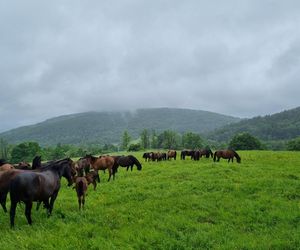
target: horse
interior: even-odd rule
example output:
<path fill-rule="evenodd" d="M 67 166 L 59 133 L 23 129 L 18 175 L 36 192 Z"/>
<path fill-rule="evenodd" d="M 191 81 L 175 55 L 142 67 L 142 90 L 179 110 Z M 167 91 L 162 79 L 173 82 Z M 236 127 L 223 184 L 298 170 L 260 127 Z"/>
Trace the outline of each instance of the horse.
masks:
<path fill-rule="evenodd" d="M 152 152 L 145 152 L 142 157 L 146 160 L 144 161 L 151 161 L 149 160 L 153 157 L 151 157 Z"/>
<path fill-rule="evenodd" d="M 35 156 L 32 162 L 32 170 L 40 168 L 42 165 L 41 160 L 41 156 Z"/>
<path fill-rule="evenodd" d="M 93 169 L 98 173 L 98 170 L 103 170 L 108 169 L 109 173 L 109 176 L 108 181 L 110 181 L 112 174 L 113 176 L 113 180 L 115 177 L 115 173 L 113 170 L 114 162 L 115 162 L 113 157 L 109 156 L 105 156 L 95 157 L 91 155 L 87 155 L 83 158 L 87 159 Z"/>
<path fill-rule="evenodd" d="M 173 159 L 176 160 L 177 152 L 174 150 L 169 150 L 167 153 L 167 159 L 170 160 L 171 158 L 175 158 Z"/>
<path fill-rule="evenodd" d="M 212 159 L 213 157 L 213 151 L 212 153 L 211 149 L 208 148 L 204 149 L 200 149 L 199 151 L 200 155 L 200 159 L 204 154 L 206 158 L 209 158 L 211 156 Z"/>
<path fill-rule="evenodd" d="M 90 170 L 90 164 L 88 160 L 84 158 L 80 158 L 76 163 L 76 169 L 78 176 L 83 176 L 87 174 Z"/>
<path fill-rule="evenodd" d="M 130 166 L 132 172 L 133 169 L 133 166 L 136 165 L 138 170 L 140 170 L 142 169 L 142 165 L 141 164 L 137 159 L 137 158 L 132 155 L 127 155 L 129 156 L 120 156 L 117 160 L 117 162 L 115 166 L 116 168 L 120 166 L 123 167 L 127 167 L 127 172 Z"/>
<path fill-rule="evenodd" d="M 92 182 L 94 189 L 95 191 L 97 186 L 97 181 L 98 179 L 100 183 L 100 179 L 98 173 L 96 171 L 92 171 L 88 173 L 85 176 L 86 179 L 89 186 Z"/>
<path fill-rule="evenodd" d="M 164 158 L 164 157 L 163 153 L 157 152 L 156 153 L 152 152 L 151 154 L 151 158 L 153 162 L 154 161 L 156 160 L 157 162 L 163 160 Z"/>
<path fill-rule="evenodd" d="M 195 151 L 193 150 L 182 150 L 181 153 L 181 160 L 185 160 L 186 155 L 187 156 L 191 156 L 191 160 L 192 158 L 193 160 Z"/>
<path fill-rule="evenodd" d="M 220 158 L 228 159 L 228 164 L 230 161 L 230 159 L 233 163 L 233 158 L 236 157 L 237 161 L 237 163 L 241 163 L 241 159 L 239 155 L 233 150 L 231 149 L 227 149 L 229 150 L 220 150 L 215 152 L 214 155 L 214 162 L 217 161 L 219 162 L 220 160 Z"/>
<path fill-rule="evenodd" d="M 23 171 L 16 175 L 10 182 L 10 189 L 9 187 L 11 203 L 10 214 L 10 224 L 12 228 L 14 227 L 15 223 L 14 223 L 16 207 L 18 202 L 25 202 L 25 215 L 30 226 L 32 224 L 31 213 L 32 205 L 33 201 L 43 202 L 49 216 L 51 215 L 56 198 L 60 189 L 60 180 L 62 176 L 66 178 L 68 182 L 68 186 L 71 186 L 73 182 L 72 175 L 73 175 L 72 166 L 73 161 L 69 158 L 54 162 L 41 167 L 41 172 L 35 171 Z"/>
<path fill-rule="evenodd" d="M 19 164 L 17 164 L 13 166 L 17 169 L 27 170 L 31 170 L 32 169 L 30 163 L 24 161 L 22 162 L 17 163 Z"/>
<path fill-rule="evenodd" d="M 6 163 L 0 166 L 0 171 L 3 171 L 15 169 L 15 168 L 12 164 Z"/>
<path fill-rule="evenodd" d="M 88 184 L 86 177 L 78 176 L 75 179 L 75 187 L 78 199 L 79 210 L 81 210 L 81 207 L 84 208 L 86 192 L 87 192 Z"/>

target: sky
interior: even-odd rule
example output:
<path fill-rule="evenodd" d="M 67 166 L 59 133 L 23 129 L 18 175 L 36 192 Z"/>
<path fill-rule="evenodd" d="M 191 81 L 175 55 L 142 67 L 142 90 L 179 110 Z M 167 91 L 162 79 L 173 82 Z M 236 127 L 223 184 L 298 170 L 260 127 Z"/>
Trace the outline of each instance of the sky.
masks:
<path fill-rule="evenodd" d="M 0 132 L 21 126 L 36 123 L 55 116 L 88 111 L 111 111 L 161 107 L 188 108 L 215 112 L 245 118 L 274 113 L 300 106 L 300 1 L 242 0 L 211 1 L 193 0 L 182 1 L 176 0 L 126 0 L 100 1 L 96 0 L 82 1 L 73 0 L 31 1 L 1 0 L 0 5 L 0 91 Z"/>

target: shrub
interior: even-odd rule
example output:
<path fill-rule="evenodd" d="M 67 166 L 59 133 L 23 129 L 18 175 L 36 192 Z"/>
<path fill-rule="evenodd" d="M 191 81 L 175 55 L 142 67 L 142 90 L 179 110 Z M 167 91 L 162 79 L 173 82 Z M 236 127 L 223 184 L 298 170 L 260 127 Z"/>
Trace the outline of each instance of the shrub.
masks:
<path fill-rule="evenodd" d="M 256 150 L 263 149 L 262 143 L 255 137 L 248 133 L 242 133 L 234 136 L 231 140 L 229 144 L 229 147 L 236 150 Z"/>

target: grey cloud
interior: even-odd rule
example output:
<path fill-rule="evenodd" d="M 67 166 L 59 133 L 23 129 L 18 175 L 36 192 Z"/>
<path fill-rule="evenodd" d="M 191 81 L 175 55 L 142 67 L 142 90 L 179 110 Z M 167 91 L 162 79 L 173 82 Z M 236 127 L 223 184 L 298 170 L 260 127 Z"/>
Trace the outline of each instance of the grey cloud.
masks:
<path fill-rule="evenodd" d="M 92 110 L 105 110 L 132 109 L 146 107 L 181 107 L 208 110 L 243 117 L 267 114 L 299 106 L 299 56 L 300 56 L 298 27 L 300 22 L 298 13 L 300 1 L 208 1 L 129 1 L 105 1 L 53 1 L 49 2 L 33 1 L 20 2 L 14 1 L 1 1 L 0 6 L 0 29 L 2 33 L 0 44 L 0 85 L 2 95 L 0 109 L 0 114 L 3 119 L 0 126 L 0 131 L 35 122 L 54 116 Z"/>

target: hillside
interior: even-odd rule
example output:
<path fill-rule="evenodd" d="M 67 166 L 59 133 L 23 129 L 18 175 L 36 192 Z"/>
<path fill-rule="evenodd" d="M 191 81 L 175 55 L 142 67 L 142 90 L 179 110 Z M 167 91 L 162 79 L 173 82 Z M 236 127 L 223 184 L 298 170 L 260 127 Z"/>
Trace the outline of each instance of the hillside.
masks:
<path fill-rule="evenodd" d="M 246 119 L 234 124 L 228 125 L 209 134 L 208 138 L 218 141 L 229 141 L 236 133 L 247 132 L 265 141 L 286 140 L 294 138 L 300 135 L 300 107 L 297 108 L 293 109 L 274 114 L 261 117 L 255 117 L 251 119 Z"/>
<path fill-rule="evenodd" d="M 17 128 L 0 134 L 0 137 L 5 139 L 10 143 L 18 143 L 24 141 L 37 141 L 41 146 L 50 145 L 54 145 L 58 143 L 69 144 L 97 144 L 114 143 L 119 142 L 123 132 L 126 128 L 133 138 L 137 138 L 143 129 L 155 130 L 159 132 L 170 129 L 181 133 L 186 131 L 190 131 L 200 133 L 207 133 L 213 130 L 238 121 L 241 119 L 211 112 L 185 109 L 157 108 L 156 109 L 140 109 L 134 112 L 89 112 L 62 116 L 50 119 L 34 125 Z"/>

